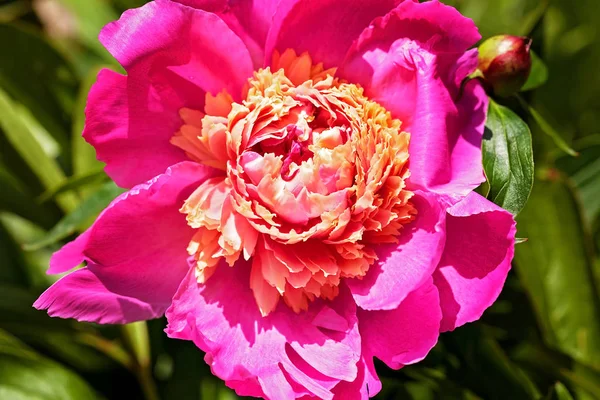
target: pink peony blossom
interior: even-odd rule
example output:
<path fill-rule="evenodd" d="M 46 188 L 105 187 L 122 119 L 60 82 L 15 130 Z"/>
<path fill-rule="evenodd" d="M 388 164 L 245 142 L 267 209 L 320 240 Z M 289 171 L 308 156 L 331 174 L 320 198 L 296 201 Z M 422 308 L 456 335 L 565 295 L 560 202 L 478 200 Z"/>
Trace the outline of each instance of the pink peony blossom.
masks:
<path fill-rule="evenodd" d="M 91 228 L 52 256 L 49 273 L 64 273 L 85 261 L 86 266 L 65 276 L 43 294 L 34 305 L 54 316 L 103 323 L 124 323 L 167 316 L 169 337 L 193 341 L 204 352 L 212 371 L 239 394 L 276 399 L 308 397 L 350 399 L 371 397 L 382 388 L 372 362 L 375 356 L 394 369 L 423 360 L 441 333 L 478 319 L 500 294 L 513 258 L 515 227 L 513 216 L 472 191 L 484 180 L 480 150 L 488 100 L 478 82 L 470 81 L 460 94 L 460 82 L 477 67 L 477 51 L 468 49 L 480 39 L 476 26 L 454 9 L 435 0 L 423 3 L 410 0 L 155 0 L 103 28 L 99 39 L 128 72 L 126 76 L 103 69 L 89 95 L 84 137 L 96 148 L 98 158 L 106 163 L 106 171 L 120 186 L 131 189 L 110 203 Z"/>

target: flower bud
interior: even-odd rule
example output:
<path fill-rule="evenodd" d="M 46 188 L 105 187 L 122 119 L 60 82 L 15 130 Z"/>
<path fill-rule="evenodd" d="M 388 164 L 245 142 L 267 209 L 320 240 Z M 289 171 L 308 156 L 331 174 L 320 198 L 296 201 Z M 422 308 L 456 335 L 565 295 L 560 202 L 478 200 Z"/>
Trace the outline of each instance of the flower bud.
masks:
<path fill-rule="evenodd" d="M 531 69 L 532 62 L 530 53 L 531 39 L 524 37 L 505 35 L 499 35 L 490 38 L 483 42 L 479 48 L 479 59 L 478 70 L 488 88 L 495 94 L 502 97 L 507 97 L 519 91 L 528 79 Z"/>

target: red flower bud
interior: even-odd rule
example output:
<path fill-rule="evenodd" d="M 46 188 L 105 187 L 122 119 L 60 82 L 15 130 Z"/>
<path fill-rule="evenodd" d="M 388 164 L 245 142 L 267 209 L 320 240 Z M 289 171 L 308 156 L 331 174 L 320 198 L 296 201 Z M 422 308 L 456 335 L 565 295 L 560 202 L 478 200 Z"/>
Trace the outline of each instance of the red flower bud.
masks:
<path fill-rule="evenodd" d="M 480 45 L 479 50 L 479 62 L 478 69 L 485 82 L 487 87 L 495 94 L 502 97 L 507 97 L 519 91 L 528 79 L 531 69 L 532 62 L 530 53 L 531 39 L 524 37 L 505 35 L 500 35 L 489 38 Z"/>

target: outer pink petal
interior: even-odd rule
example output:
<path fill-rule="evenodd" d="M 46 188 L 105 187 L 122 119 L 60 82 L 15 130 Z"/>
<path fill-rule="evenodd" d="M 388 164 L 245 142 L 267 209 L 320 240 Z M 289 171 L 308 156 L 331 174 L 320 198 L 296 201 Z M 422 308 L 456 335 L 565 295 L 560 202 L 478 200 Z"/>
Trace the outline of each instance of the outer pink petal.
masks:
<path fill-rule="evenodd" d="M 482 314 L 499 296 L 507 276 L 514 253 L 516 224 L 512 215 L 479 195 L 473 193 L 448 210 L 446 247 L 439 266 L 434 275 L 434 281 L 440 292 L 440 299 L 443 312 L 442 331 L 447 331 L 480 318 Z"/>
<path fill-rule="evenodd" d="M 368 311 L 359 309 L 358 313 L 360 329 L 363 347 L 358 376 L 354 382 L 342 382 L 335 388 L 336 398 L 347 400 L 366 399 L 375 395 L 380 391 L 381 385 L 373 365 L 373 357 L 377 357 L 390 367 L 396 369 L 421 361 L 435 345 L 438 339 L 442 314 L 439 304 L 438 290 L 430 277 L 423 285 L 408 295 L 396 309 L 388 311 Z"/>
<path fill-rule="evenodd" d="M 267 38 L 265 54 L 265 64 L 270 64 L 274 49 L 282 52 L 289 48 L 293 49 L 299 54 L 308 51 L 313 60 L 324 63 L 326 68 L 339 66 L 352 43 L 371 22 L 374 18 L 384 15 L 391 10 L 403 0 L 349 0 L 341 2 L 337 0 L 290 0 L 281 2 L 273 20 L 273 24 Z"/>
<path fill-rule="evenodd" d="M 164 313 L 164 306 L 149 303 L 123 293 L 116 293 L 105 285 L 100 278 L 87 268 L 83 268 L 73 272 L 61 279 L 42 294 L 38 300 L 34 303 L 34 307 L 41 310 L 46 309 L 51 317 L 74 318 L 80 321 L 94 322 L 102 324 L 120 324 L 155 318 Z"/>
<path fill-rule="evenodd" d="M 119 21 L 108 24 L 101 32 L 100 39 L 105 46 L 127 70 L 127 77 L 105 70 L 100 72 L 98 81 L 91 91 L 86 110 L 86 125 L 84 136 L 96 149 L 98 158 L 107 163 L 106 171 L 120 186 L 131 187 L 163 172 L 169 166 L 185 159 L 184 153 L 168 142 L 182 124 L 178 111 L 183 107 L 203 109 L 206 91 L 215 94 L 226 88 L 236 99 L 240 99 L 242 88 L 253 71 L 252 61 L 245 45 L 218 16 L 201 10 L 197 10 L 166 0 L 157 0 L 142 7 L 125 12 Z"/>
<path fill-rule="evenodd" d="M 132 304 L 142 307 L 144 318 L 161 316 L 170 304 L 172 298 L 189 267 L 186 248 L 194 232 L 187 224 L 184 216 L 178 211 L 184 201 L 202 181 L 219 172 L 192 162 L 183 162 L 168 169 L 166 173 L 145 184 L 137 186 L 115 199 L 88 230 L 52 256 L 49 273 L 63 273 L 84 261 L 88 264 L 85 273 L 77 271 L 59 281 L 44 293 L 35 306 L 39 308 L 47 308 L 56 315 L 90 321 L 100 317 L 106 322 L 123 322 L 126 315 L 117 313 L 118 307 L 107 307 L 105 314 L 98 314 L 98 307 L 90 307 L 86 289 L 92 297 L 96 296 L 114 304 L 120 299 L 127 299 Z M 116 312 L 109 315 L 109 310 Z"/>
<path fill-rule="evenodd" d="M 207 353 L 206 360 L 211 366 L 212 372 L 223 380 L 240 395 L 263 396 L 272 400 L 296 398 L 306 395 L 326 399 L 332 398 L 331 389 L 342 380 L 354 381 L 357 374 L 357 364 L 360 354 L 360 340 L 355 306 L 347 290 L 343 287 L 340 294 L 333 302 L 315 301 L 307 312 L 296 314 L 282 302 L 274 312 L 263 318 L 260 313 L 249 287 L 249 263 L 239 262 L 232 268 L 221 264 L 206 286 L 197 283 L 194 271 L 190 271 L 173 300 L 173 304 L 167 311 L 168 327 L 166 331 L 170 337 L 190 340 Z M 336 324 L 326 323 L 334 316 Z"/>
<path fill-rule="evenodd" d="M 337 385 L 333 391 L 335 395 L 334 399 L 339 400 L 365 400 L 378 394 L 382 387 L 382 385 L 378 377 L 373 363 L 373 359 L 372 355 L 364 357 L 364 349 L 363 351 L 363 355 L 357 364 L 358 370 L 357 378 L 352 382 L 342 382 Z"/>
<path fill-rule="evenodd" d="M 442 254 L 446 238 L 445 225 L 445 209 L 439 203 L 435 195 L 417 192 L 413 202 L 418 211 L 415 221 L 405 227 L 399 239 L 399 243 L 392 245 L 381 245 L 376 251 L 380 260 L 370 268 L 367 274 L 362 280 L 352 279 L 347 281 L 357 305 L 365 310 L 390 310 L 395 308 L 414 290 L 428 280 L 438 264 Z"/>
<path fill-rule="evenodd" d="M 196 8 L 215 13 L 225 21 L 232 31 L 236 33 L 246 45 L 251 55 L 254 62 L 255 69 L 262 67 L 264 58 L 264 51 L 267 34 L 271 26 L 273 18 L 279 4 L 279 0 L 248 0 L 242 1 L 220 0 L 173 0 L 175 1 Z"/>
<path fill-rule="evenodd" d="M 469 83 L 461 96 L 459 92 L 459 86 L 465 76 L 475 68 L 477 61 L 477 51 L 465 51 L 481 37 L 472 21 L 462 16 L 453 8 L 434 1 L 420 3 L 404 2 L 383 18 L 376 21 L 362 33 L 360 38 L 353 46 L 338 73 L 341 77 L 364 86 L 366 94 L 383 105 L 405 124 L 403 128 L 411 133 L 410 153 L 411 157 L 411 186 L 460 197 L 464 197 L 484 180 L 481 158 L 481 144 L 487 108 L 487 97 L 478 82 Z"/>

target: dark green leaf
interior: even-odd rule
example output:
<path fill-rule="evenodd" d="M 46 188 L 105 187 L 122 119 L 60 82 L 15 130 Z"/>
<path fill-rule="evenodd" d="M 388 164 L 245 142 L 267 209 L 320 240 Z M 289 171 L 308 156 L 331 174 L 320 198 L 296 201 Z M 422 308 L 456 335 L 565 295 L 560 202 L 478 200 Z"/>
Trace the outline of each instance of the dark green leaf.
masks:
<path fill-rule="evenodd" d="M 518 364 L 532 374 L 537 374 L 553 381 L 559 380 L 568 384 L 573 390 L 577 394 L 577 398 L 583 400 L 594 400 L 600 398 L 600 372 L 578 362 L 565 354 L 556 351 L 552 351 L 539 345 L 534 345 L 530 342 L 525 342 L 514 352 L 513 357 Z"/>
<path fill-rule="evenodd" d="M 0 162 L 0 186 L 2 189 L 2 194 L 0 197 L 0 210 L 14 213 L 24 218 L 31 220 L 39 225 L 47 228 L 53 225 L 53 217 L 37 204 L 30 193 L 28 193 L 28 187 L 24 184 L 15 176 Z"/>
<path fill-rule="evenodd" d="M 568 354 L 578 361 L 600 368 L 600 310 L 592 272 L 592 259 L 586 245 L 589 240 L 582 226 L 577 203 L 568 187 L 562 182 L 537 182 L 527 206 L 518 217 L 519 233 L 529 238 L 528 242 L 516 247 L 516 267 L 534 306 L 545 339 L 548 344 Z"/>
<path fill-rule="evenodd" d="M 96 159 L 95 149 L 88 143 L 84 139 L 82 135 L 85 123 L 85 109 L 89 92 L 92 86 L 96 81 L 97 74 L 103 67 L 96 67 L 91 70 L 81 85 L 73 112 L 72 142 L 73 152 L 73 167 L 74 175 L 78 175 L 82 176 L 101 169 L 104 165 Z"/>
<path fill-rule="evenodd" d="M 75 74 L 61 55 L 45 40 L 31 28 L 0 24 L 0 52 L 2 59 L 0 66 L 0 86 L 19 102 L 25 105 L 60 145 L 62 149 L 68 151 L 69 113 L 72 107 L 77 85 Z"/>
<path fill-rule="evenodd" d="M 59 186 L 47 191 L 41 196 L 39 197 L 38 201 L 43 203 L 56 197 L 56 196 L 69 191 L 78 190 L 85 188 L 93 184 L 100 183 L 108 179 L 106 175 L 101 169 L 81 176 L 74 176 L 67 179 Z"/>
<path fill-rule="evenodd" d="M 460 358 L 461 368 L 457 376 L 450 377 L 483 398 L 503 400 L 507 399 L 522 400 L 536 399 L 540 395 L 537 389 L 523 371 L 510 360 L 494 338 L 487 332 L 475 325 L 462 327 L 448 336 L 449 347 Z"/>
<path fill-rule="evenodd" d="M 593 135 L 585 138 L 576 144 L 576 148 L 579 152 L 579 156 L 575 159 L 566 156 L 556 159 L 556 166 L 569 176 L 579 195 L 579 199 L 581 200 L 584 214 L 589 225 L 591 225 L 600 214 L 600 135 Z"/>
<path fill-rule="evenodd" d="M 80 370 L 94 370 L 103 369 L 110 365 L 110 358 L 103 355 L 95 344 L 100 340 L 90 327 L 82 324 L 77 324 L 72 321 L 49 317 L 46 312 L 34 309 L 32 305 L 37 298 L 37 294 L 12 286 L 0 284 L 0 329 L 4 329 L 30 345 L 42 349 L 46 352 L 64 361 Z"/>
<path fill-rule="evenodd" d="M 545 134 L 549 136 L 557 147 L 566 153 L 572 156 L 578 156 L 578 153 L 569 146 L 562 137 L 542 115 L 519 96 L 518 97 L 517 97 L 523 107 L 528 112 L 539 127 Z"/>
<path fill-rule="evenodd" d="M 535 52 L 531 51 L 532 61 L 532 67 L 530 75 L 528 79 L 523 87 L 520 91 L 527 91 L 535 89 L 545 84 L 548 79 L 549 74 L 547 68 L 545 64 Z"/>
<path fill-rule="evenodd" d="M 102 186 L 99 190 L 87 198 L 74 210 L 66 216 L 50 231 L 46 237 L 39 241 L 30 244 L 26 246 L 26 250 L 35 250 L 55 243 L 78 231 L 84 230 L 90 220 L 99 214 L 110 202 L 125 190 L 119 188 L 112 182 L 108 182 Z"/>
<path fill-rule="evenodd" d="M 557 382 L 552 389 L 552 390 L 549 396 L 548 395 L 548 400 L 574 400 L 572 396 L 568 390 L 562 383 L 558 382 Z"/>
<path fill-rule="evenodd" d="M 18 245 L 1 222 L 0 225 L 0 283 L 6 284 L 7 283 L 25 285 L 27 281 L 24 271 L 24 265 L 26 262 L 22 254 Z"/>
<path fill-rule="evenodd" d="M 483 144 L 483 165 L 490 187 L 489 197 L 492 201 L 516 215 L 521 211 L 528 199 L 533 183 L 534 172 L 531 134 L 527 125 L 511 110 L 490 100 L 490 103 Z"/>
<path fill-rule="evenodd" d="M 31 130 L 31 126 L 35 123 L 27 112 L 16 104 L 11 99 L 5 92 L 0 89 L 0 124 L 8 140 L 23 158 L 34 172 L 46 188 L 52 188 L 61 184 L 65 179 L 64 173 L 58 164 L 44 149 L 37 138 Z M 78 202 L 77 198 L 69 194 L 65 194 L 60 197 L 58 201 L 62 208 L 67 211 L 72 209 Z"/>
<path fill-rule="evenodd" d="M 101 44 L 98 38 L 101 29 L 107 24 L 118 19 L 118 16 L 108 2 L 104 0 L 88 0 L 84 1 L 78 0 L 59 0 L 71 14 L 75 21 L 78 32 L 77 36 L 81 42 L 108 61 L 115 62 L 114 59 Z"/>
<path fill-rule="evenodd" d="M 43 357 L 26 346 L 17 339 L 4 331 L 0 330 L 0 392 L 2 398 L 14 400 L 70 400 L 93 399 L 97 398 L 96 393 L 76 374 L 55 362 Z"/>

